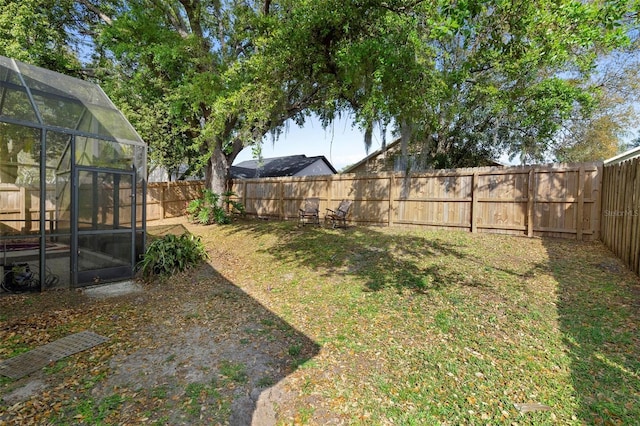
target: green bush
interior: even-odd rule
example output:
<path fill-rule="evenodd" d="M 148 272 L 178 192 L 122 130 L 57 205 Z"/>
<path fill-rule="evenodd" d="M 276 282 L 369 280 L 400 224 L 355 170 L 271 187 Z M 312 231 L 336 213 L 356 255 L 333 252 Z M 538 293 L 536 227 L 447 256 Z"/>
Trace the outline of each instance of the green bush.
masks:
<path fill-rule="evenodd" d="M 189 220 L 194 221 L 195 218 L 198 214 L 203 208 L 205 204 L 204 203 L 204 199 L 197 199 L 190 201 L 187 206 L 186 210 Z"/>
<path fill-rule="evenodd" d="M 231 197 L 236 194 L 230 191 L 223 193 L 222 207 L 219 202 L 221 196 L 208 189 L 204 189 L 202 198 L 190 201 L 186 208 L 189 219 L 193 222 L 206 225 L 214 223 L 221 224 L 227 224 L 231 222 L 231 218 L 228 212 L 233 212 L 244 213 L 244 206 L 239 202 L 231 200 Z"/>
<path fill-rule="evenodd" d="M 145 277 L 153 275 L 168 275 L 185 270 L 190 267 L 195 265 L 208 258 L 205 247 L 200 238 L 189 233 L 185 233 L 180 236 L 170 234 L 155 240 L 149 244 L 142 259 L 138 264 L 138 268 Z"/>
<path fill-rule="evenodd" d="M 232 191 L 228 191 L 223 194 L 223 202 L 229 212 L 235 212 L 239 214 L 244 214 L 245 210 L 244 205 L 240 202 L 232 200 L 231 197 L 238 195 Z"/>

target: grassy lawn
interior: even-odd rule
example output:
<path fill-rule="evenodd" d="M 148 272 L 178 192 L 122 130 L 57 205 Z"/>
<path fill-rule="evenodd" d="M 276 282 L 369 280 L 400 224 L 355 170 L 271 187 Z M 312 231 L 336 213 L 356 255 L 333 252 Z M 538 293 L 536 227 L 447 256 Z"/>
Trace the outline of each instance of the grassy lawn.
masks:
<path fill-rule="evenodd" d="M 0 360 L 73 332 L 89 329 L 111 338 L 108 343 L 68 358 L 35 375 L 43 389 L 22 401 L 0 402 L 0 423 L 105 424 L 145 422 L 160 424 L 208 424 L 233 422 L 237 403 L 273 385 L 279 391 L 272 397 L 279 424 L 634 424 L 640 416 L 640 279 L 626 270 L 602 244 L 454 232 L 353 227 L 343 231 L 299 226 L 292 222 L 240 221 L 228 226 L 198 226 L 178 221 L 150 228 L 154 234 L 190 232 L 201 235 L 211 254 L 210 264 L 171 279 L 145 284 L 143 294 L 104 300 L 90 300 L 75 291 L 0 297 Z M 13 381 L 0 377 L 0 398 L 14 392 L 34 377 Z M 540 403 L 551 409 L 521 414 L 513 404 Z M 122 365 L 138 366 L 127 382 Z M 185 347 L 199 341 L 201 352 L 185 353 Z"/>

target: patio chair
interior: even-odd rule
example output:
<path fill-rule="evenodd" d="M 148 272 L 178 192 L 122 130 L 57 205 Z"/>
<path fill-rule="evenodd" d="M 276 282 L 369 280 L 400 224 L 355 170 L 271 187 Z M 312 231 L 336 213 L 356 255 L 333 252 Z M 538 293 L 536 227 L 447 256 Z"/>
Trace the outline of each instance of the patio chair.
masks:
<path fill-rule="evenodd" d="M 352 205 L 352 200 L 344 199 L 340 203 L 336 210 L 326 209 L 327 213 L 325 217 L 325 224 L 331 223 L 333 228 L 341 227 L 346 228 L 346 221 Z"/>
<path fill-rule="evenodd" d="M 319 213 L 319 198 L 307 198 L 304 202 L 303 207 L 299 211 L 299 221 L 303 226 L 307 223 L 312 223 L 318 225 L 320 224 Z"/>

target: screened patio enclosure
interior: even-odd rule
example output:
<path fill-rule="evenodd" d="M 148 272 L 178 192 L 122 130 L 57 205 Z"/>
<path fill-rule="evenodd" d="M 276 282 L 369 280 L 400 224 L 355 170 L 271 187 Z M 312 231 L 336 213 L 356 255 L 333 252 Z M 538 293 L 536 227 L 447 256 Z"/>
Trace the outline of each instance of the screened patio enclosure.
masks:
<path fill-rule="evenodd" d="M 144 250 L 145 234 L 146 146 L 134 129 L 97 85 L 0 56 L 0 272 L 5 284 L 23 284 L 15 282 L 16 276 L 29 269 L 32 287 L 42 289 L 54 287 L 70 288 L 131 278 L 137 261 Z"/>

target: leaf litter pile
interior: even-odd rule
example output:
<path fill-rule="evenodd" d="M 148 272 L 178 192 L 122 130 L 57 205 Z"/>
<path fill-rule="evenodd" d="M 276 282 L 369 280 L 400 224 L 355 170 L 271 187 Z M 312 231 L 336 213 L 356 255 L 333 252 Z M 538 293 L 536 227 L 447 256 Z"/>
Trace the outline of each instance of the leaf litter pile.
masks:
<path fill-rule="evenodd" d="M 149 224 L 149 233 L 156 236 L 187 231 L 201 236 L 210 253 L 210 263 L 176 276 L 141 284 L 143 291 L 99 300 L 76 290 L 0 296 L 0 361 L 85 329 L 109 338 L 108 342 L 60 360 L 18 381 L 0 376 L 0 424 L 251 424 L 385 424 L 631 424 L 640 417 L 640 282 L 602 244 L 454 232 L 355 227 L 339 230 L 297 226 L 292 222 L 239 221 L 227 226 L 196 226 L 180 218 Z"/>

